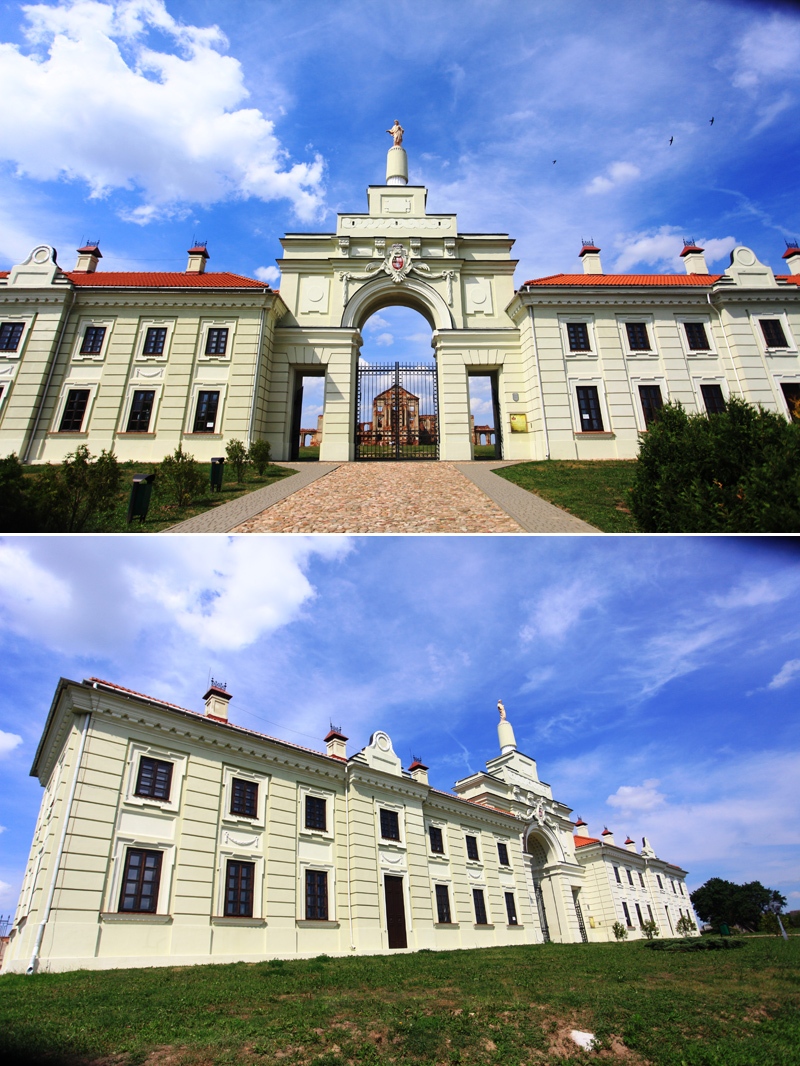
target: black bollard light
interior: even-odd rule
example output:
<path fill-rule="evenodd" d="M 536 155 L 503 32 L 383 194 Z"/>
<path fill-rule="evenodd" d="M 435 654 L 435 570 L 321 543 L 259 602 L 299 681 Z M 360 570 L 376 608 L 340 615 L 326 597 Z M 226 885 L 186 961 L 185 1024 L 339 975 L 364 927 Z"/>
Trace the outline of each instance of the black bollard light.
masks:
<path fill-rule="evenodd" d="M 152 473 L 148 475 L 135 475 L 132 483 L 127 516 L 127 524 L 131 523 L 134 517 L 138 517 L 141 523 L 145 521 L 149 508 L 152 492 L 153 483 L 156 475 Z"/>
<path fill-rule="evenodd" d="M 225 457 L 212 457 L 210 468 L 210 486 L 212 491 L 222 492 L 223 483 L 223 469 L 225 461 Z"/>

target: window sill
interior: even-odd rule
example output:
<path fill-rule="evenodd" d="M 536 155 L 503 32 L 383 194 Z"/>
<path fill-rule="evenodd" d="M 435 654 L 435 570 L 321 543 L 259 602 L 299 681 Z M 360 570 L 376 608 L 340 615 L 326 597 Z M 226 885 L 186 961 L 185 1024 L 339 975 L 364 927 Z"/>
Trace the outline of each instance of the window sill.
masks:
<path fill-rule="evenodd" d="M 223 434 L 215 432 L 214 433 L 196 432 L 187 432 L 182 435 L 188 437 L 203 438 L 213 440 L 218 439 L 222 439 Z"/>
<path fill-rule="evenodd" d="M 566 354 L 568 358 L 597 358 L 599 353 L 594 351 L 568 351 Z"/>
<path fill-rule="evenodd" d="M 651 350 L 643 350 L 641 351 L 629 351 L 625 353 L 628 358 L 646 357 L 647 358 L 657 357 L 659 353 Z"/>
<path fill-rule="evenodd" d="M 297 919 L 295 924 L 299 927 L 304 928 L 339 928 L 340 923 L 336 920 L 321 920 Z"/>
<path fill-rule="evenodd" d="M 429 852 L 428 855 L 429 860 L 444 861 L 448 861 L 448 856 L 443 853 Z"/>
<path fill-rule="evenodd" d="M 89 434 L 85 431 L 51 431 L 46 434 L 50 437 L 70 438 L 79 439 L 88 439 Z"/>
<path fill-rule="evenodd" d="M 439 922 L 434 922 L 434 928 L 453 929 L 460 928 L 460 923 L 456 922 L 445 923 Z"/>
<path fill-rule="evenodd" d="M 495 927 L 493 923 L 474 923 L 473 927 L 476 929 L 494 929 Z"/>
<path fill-rule="evenodd" d="M 126 437 L 152 439 L 156 437 L 155 431 L 118 431 L 116 435 L 118 437 Z"/>
<path fill-rule="evenodd" d="M 211 916 L 210 920 L 211 926 L 234 926 L 257 927 L 266 927 L 267 923 L 266 919 L 242 916 Z"/>
<path fill-rule="evenodd" d="M 302 827 L 299 831 L 299 835 L 308 839 L 317 840 L 324 842 L 329 842 L 334 839 L 332 831 L 318 829 L 314 829 L 306 827 Z"/>
<path fill-rule="evenodd" d="M 101 912 L 99 916 L 102 923 L 125 923 L 148 924 L 171 924 L 173 921 L 173 916 L 169 914 L 163 914 L 147 912 Z"/>
<path fill-rule="evenodd" d="M 799 353 L 797 349 L 787 348 L 768 348 L 764 350 L 766 355 L 782 355 L 795 356 Z"/>
<path fill-rule="evenodd" d="M 608 431 L 574 431 L 574 439 L 583 438 L 608 439 L 615 439 L 615 433 Z"/>
<path fill-rule="evenodd" d="M 509 929 L 522 929 L 524 928 L 522 924 L 520 923 L 516 923 L 512 924 L 507 924 L 506 928 Z"/>

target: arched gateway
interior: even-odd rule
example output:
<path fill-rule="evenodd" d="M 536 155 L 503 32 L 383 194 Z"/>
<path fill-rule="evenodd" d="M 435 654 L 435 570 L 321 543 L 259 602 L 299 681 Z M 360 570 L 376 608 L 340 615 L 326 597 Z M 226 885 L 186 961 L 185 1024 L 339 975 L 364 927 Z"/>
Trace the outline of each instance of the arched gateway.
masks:
<path fill-rule="evenodd" d="M 506 234 L 459 234 L 455 214 L 429 214 L 426 209 L 427 189 L 408 185 L 406 150 L 396 145 L 388 152 L 386 185 L 368 187 L 368 212 L 338 215 L 335 234 L 287 234 L 282 243 L 281 297 L 288 310 L 274 334 L 265 428 L 273 443 L 273 454 L 288 456 L 298 427 L 293 425 L 292 410 L 299 380 L 316 371 L 326 375 L 320 459 L 332 461 L 372 458 L 438 458 L 467 461 L 473 457 L 475 431 L 470 419 L 469 376 L 476 372 L 501 378 L 506 365 L 518 362 L 519 335 L 505 309 L 514 297 L 512 241 Z M 383 308 L 400 305 L 417 311 L 430 323 L 434 364 L 367 366 L 359 358 L 362 328 L 369 317 Z M 508 394 L 495 386 L 499 413 L 504 419 L 521 397 L 518 391 Z M 529 458 L 529 449 L 507 443 L 504 449 L 508 457 Z M 515 388 L 515 371 L 505 375 L 505 388 Z"/>

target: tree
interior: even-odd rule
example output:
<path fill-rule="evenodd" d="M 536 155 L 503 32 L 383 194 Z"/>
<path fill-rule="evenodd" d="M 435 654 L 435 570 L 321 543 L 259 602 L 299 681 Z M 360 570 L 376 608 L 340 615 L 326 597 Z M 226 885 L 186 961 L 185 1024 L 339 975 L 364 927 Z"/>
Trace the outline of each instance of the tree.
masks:
<path fill-rule="evenodd" d="M 259 476 L 263 476 L 271 456 L 271 448 L 269 440 L 261 439 L 253 442 L 250 447 L 249 452 L 250 459 L 254 464 Z"/>
<path fill-rule="evenodd" d="M 779 892 L 764 887 L 761 883 L 756 881 L 740 885 L 718 878 L 713 878 L 689 895 L 696 913 L 702 920 L 717 928 L 721 924 L 736 925 L 752 931 L 758 928 L 762 915 L 768 911 L 779 913 L 786 903 L 786 899 Z"/>
<path fill-rule="evenodd" d="M 226 447 L 226 456 L 229 463 L 233 466 L 236 476 L 237 483 L 241 483 L 244 478 L 244 474 L 246 466 L 250 461 L 250 456 L 242 441 L 234 439 L 229 441 Z"/>
<path fill-rule="evenodd" d="M 181 444 L 171 456 L 166 456 L 161 465 L 161 474 L 164 485 L 168 494 L 179 508 L 183 508 L 189 504 L 194 496 L 200 492 L 204 483 L 202 471 L 192 455 L 183 452 Z"/>
<path fill-rule="evenodd" d="M 642 437 L 631 498 L 631 509 L 643 532 L 796 532 L 800 526 L 800 424 L 789 423 L 780 415 L 731 396 L 723 412 L 712 414 L 688 414 L 680 404 L 666 404 Z"/>
<path fill-rule="evenodd" d="M 118 462 L 113 452 L 104 450 L 94 462 L 86 445 L 81 445 L 59 465 L 45 465 L 33 480 L 28 491 L 32 503 L 38 515 L 37 523 L 40 532 L 83 532 L 88 525 L 102 525 L 117 505 L 121 475 Z"/>
<path fill-rule="evenodd" d="M 627 939 L 628 935 L 628 930 L 621 922 L 617 921 L 612 925 L 612 930 L 617 941 L 621 942 Z"/>
<path fill-rule="evenodd" d="M 644 935 L 648 940 L 652 940 L 660 935 L 660 931 L 654 920 L 650 919 L 643 922 L 641 928 Z"/>
<path fill-rule="evenodd" d="M 16 454 L 13 453 L 0 460 L 0 533 L 38 532 L 38 524 L 24 469 Z"/>
<path fill-rule="evenodd" d="M 687 915 L 682 915 L 678 920 L 676 924 L 676 930 L 682 937 L 687 937 L 697 930 L 697 927 L 694 921 Z"/>

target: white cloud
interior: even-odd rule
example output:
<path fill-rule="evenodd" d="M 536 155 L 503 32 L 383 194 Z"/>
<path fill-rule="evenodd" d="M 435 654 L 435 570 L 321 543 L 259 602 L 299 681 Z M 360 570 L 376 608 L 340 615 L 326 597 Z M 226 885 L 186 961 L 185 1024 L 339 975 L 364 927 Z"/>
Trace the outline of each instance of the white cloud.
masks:
<path fill-rule="evenodd" d="M 779 602 L 790 594 L 791 589 L 784 584 L 782 588 L 767 579 L 762 579 L 758 581 L 750 581 L 734 588 L 724 596 L 712 596 L 712 601 L 717 607 L 726 608 L 752 607 L 771 604 Z"/>
<path fill-rule="evenodd" d="M 611 164 L 607 169 L 604 175 L 595 176 L 586 188 L 586 192 L 590 194 L 604 193 L 638 178 L 641 174 L 640 168 L 633 164 L 622 161 L 618 161 Z"/>
<path fill-rule="evenodd" d="M 616 808 L 623 814 L 634 812 L 651 811 L 664 805 L 666 801 L 665 795 L 657 791 L 658 780 L 653 779 L 645 781 L 642 786 L 620 786 L 615 793 L 607 797 L 606 803 L 610 806 Z"/>
<path fill-rule="evenodd" d="M 254 274 L 259 280 L 263 281 L 274 288 L 278 288 L 280 283 L 281 274 L 279 269 L 275 266 L 257 267 Z"/>
<path fill-rule="evenodd" d="M 7 756 L 9 754 L 22 743 L 22 737 L 16 734 L 5 732 L 0 729 L 0 758 Z"/>
<path fill-rule="evenodd" d="M 754 89 L 763 83 L 777 79 L 798 78 L 797 55 L 800 50 L 800 25 L 795 17 L 789 18 L 776 12 L 768 19 L 756 19 L 738 42 L 738 56 L 734 62 L 735 72 L 732 79 L 734 87 L 745 89 Z"/>
<path fill-rule="evenodd" d="M 0 902 L 6 903 L 10 901 L 12 902 L 16 899 L 17 893 L 16 891 L 12 890 L 12 886 L 7 882 L 0 880 Z"/>
<path fill-rule="evenodd" d="M 289 199 L 299 217 L 307 221 L 319 213 L 322 201 L 323 159 L 290 165 L 270 119 L 257 109 L 240 106 L 248 94 L 239 60 L 220 53 L 227 43 L 219 28 L 182 25 L 169 15 L 162 0 L 67 0 L 57 6 L 41 4 L 25 8 L 32 51 L 25 55 L 17 45 L 0 44 L 0 143 L 3 158 L 14 164 L 20 174 L 45 182 L 64 178 L 86 182 L 93 198 L 108 196 L 112 190 L 136 190 L 142 202 L 120 212 L 127 220 L 144 223 L 157 218 L 186 214 L 188 204 L 209 204 L 232 198 Z M 156 51 L 146 43 L 151 29 L 170 41 L 175 52 Z"/>
<path fill-rule="evenodd" d="M 640 264 L 653 267 L 666 272 L 685 273 L 685 265 L 680 256 L 683 246 L 683 238 L 693 236 L 682 233 L 677 227 L 665 225 L 661 227 L 654 233 L 643 232 L 626 235 L 618 239 L 616 243 L 621 249 L 615 264 L 615 269 L 621 272 L 628 271 L 634 266 Z M 696 239 L 699 245 L 704 248 L 707 263 L 714 263 L 727 256 L 736 244 L 736 239 L 731 236 L 722 238 Z"/>
<path fill-rule="evenodd" d="M 781 689 L 791 682 L 800 671 L 800 659 L 793 659 L 786 662 L 768 684 L 767 688 L 771 690 Z"/>
<path fill-rule="evenodd" d="M 20 635 L 56 649 L 94 658 L 131 647 L 137 640 L 164 634 L 163 641 L 191 639 L 192 644 L 205 650 L 227 651 L 247 647 L 260 637 L 293 621 L 316 592 L 305 573 L 313 557 L 335 561 L 350 549 L 347 537 L 191 538 L 191 551 L 182 536 L 127 541 L 123 552 L 115 538 L 43 538 L 0 544 L 0 624 Z"/>
<path fill-rule="evenodd" d="M 385 332 L 378 335 L 374 340 L 377 345 L 382 347 L 391 346 L 394 342 L 394 338 L 392 334 L 387 332 Z"/>
<path fill-rule="evenodd" d="M 385 318 L 378 313 L 376 313 L 370 317 L 361 330 L 364 332 L 374 332 L 379 329 L 385 329 L 390 327 L 391 323 Z"/>
<path fill-rule="evenodd" d="M 596 583 L 577 579 L 570 586 L 559 585 L 543 590 L 531 612 L 528 623 L 521 628 L 520 637 L 525 644 L 539 637 L 556 642 L 562 641 L 568 632 L 578 623 L 585 612 L 595 606 L 600 600 L 603 594 Z"/>

